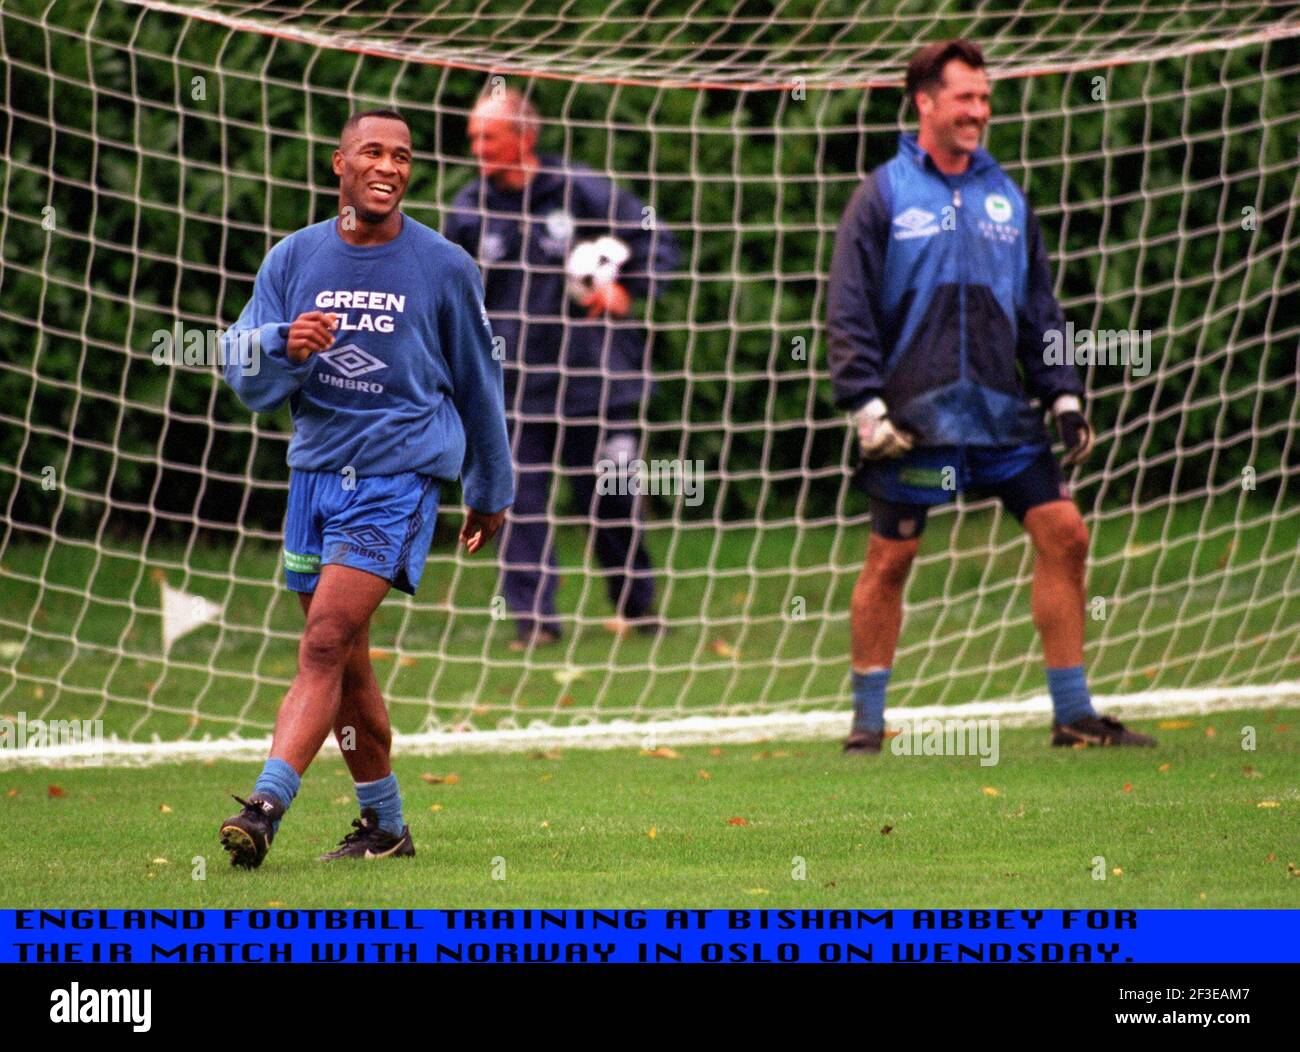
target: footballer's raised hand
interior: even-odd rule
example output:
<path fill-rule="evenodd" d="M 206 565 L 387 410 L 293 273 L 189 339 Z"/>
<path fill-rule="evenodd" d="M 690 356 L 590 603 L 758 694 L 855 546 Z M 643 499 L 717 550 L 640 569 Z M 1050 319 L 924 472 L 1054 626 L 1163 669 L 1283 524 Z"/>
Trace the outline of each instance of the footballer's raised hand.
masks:
<path fill-rule="evenodd" d="M 860 448 L 863 456 L 869 459 L 890 458 L 900 456 L 912 448 L 914 439 L 909 432 L 894 425 L 888 416 L 887 406 L 879 397 L 872 399 L 851 415 L 852 424 L 856 429 Z"/>
<path fill-rule="evenodd" d="M 466 545 L 468 555 L 474 554 L 490 541 L 500 529 L 506 517 L 506 508 L 494 513 L 484 513 L 468 507 L 465 522 L 460 533 L 460 540 Z"/>
<path fill-rule="evenodd" d="M 292 362 L 299 363 L 305 361 L 310 354 L 327 349 L 333 341 L 338 323 L 337 316 L 331 313 L 314 311 L 301 314 L 291 323 L 285 352 Z"/>
<path fill-rule="evenodd" d="M 1077 396 L 1070 394 L 1062 394 L 1053 403 L 1053 412 L 1060 435 L 1067 451 L 1062 461 L 1063 466 L 1075 466 L 1083 463 L 1088 457 L 1095 445 L 1095 435 L 1082 411 L 1082 404 Z"/>
<path fill-rule="evenodd" d="M 624 287 L 616 281 L 607 285 L 596 287 L 582 302 L 582 306 L 586 307 L 588 317 L 594 319 L 605 313 L 615 318 L 622 318 L 628 314 L 631 304 L 631 297 Z"/>

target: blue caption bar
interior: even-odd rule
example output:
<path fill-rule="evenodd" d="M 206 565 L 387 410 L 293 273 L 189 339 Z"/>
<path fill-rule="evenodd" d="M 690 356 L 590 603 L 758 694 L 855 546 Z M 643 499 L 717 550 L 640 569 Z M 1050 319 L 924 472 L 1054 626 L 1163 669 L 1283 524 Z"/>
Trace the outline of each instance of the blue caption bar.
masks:
<path fill-rule="evenodd" d="M 1280 910 L 517 910 L 24 910 L 0 910 L 0 964 L 157 963 L 950 963 L 1300 963 L 1300 912 Z"/>

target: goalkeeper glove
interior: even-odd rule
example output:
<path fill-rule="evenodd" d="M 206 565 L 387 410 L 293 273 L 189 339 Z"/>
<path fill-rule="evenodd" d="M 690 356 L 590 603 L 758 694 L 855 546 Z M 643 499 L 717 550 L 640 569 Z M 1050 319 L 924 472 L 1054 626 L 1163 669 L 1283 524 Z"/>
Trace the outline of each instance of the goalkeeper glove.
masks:
<path fill-rule="evenodd" d="M 869 459 L 890 458 L 899 456 L 911 449 L 914 439 L 909 433 L 895 426 L 889 419 L 886 404 L 877 396 L 869 401 L 851 415 L 851 422 L 856 429 L 860 448 L 863 456 Z"/>
<path fill-rule="evenodd" d="M 1056 398 L 1052 410 L 1062 440 L 1066 448 L 1066 454 L 1062 461 L 1063 466 L 1074 466 L 1084 463 L 1095 445 L 1095 435 L 1083 414 L 1080 399 L 1073 394 L 1062 394 Z"/>

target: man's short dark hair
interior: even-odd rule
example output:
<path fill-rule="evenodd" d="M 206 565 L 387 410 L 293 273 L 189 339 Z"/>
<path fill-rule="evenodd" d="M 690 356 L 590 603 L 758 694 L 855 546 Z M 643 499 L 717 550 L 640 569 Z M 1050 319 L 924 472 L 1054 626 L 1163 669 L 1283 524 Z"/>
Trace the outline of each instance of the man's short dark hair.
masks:
<path fill-rule="evenodd" d="M 975 69 L 985 68 L 985 60 L 981 49 L 976 43 L 962 39 L 931 43 L 922 48 L 912 57 L 907 68 L 905 88 L 907 98 L 914 104 L 915 94 L 920 91 L 933 92 L 943 85 L 943 70 L 948 62 L 956 59 Z"/>
<path fill-rule="evenodd" d="M 402 114 L 393 109 L 374 109 L 355 113 L 349 116 L 340 132 L 340 143 L 345 139 L 349 131 L 357 127 L 362 120 L 373 117 L 396 120 L 406 124 L 406 120 Z"/>

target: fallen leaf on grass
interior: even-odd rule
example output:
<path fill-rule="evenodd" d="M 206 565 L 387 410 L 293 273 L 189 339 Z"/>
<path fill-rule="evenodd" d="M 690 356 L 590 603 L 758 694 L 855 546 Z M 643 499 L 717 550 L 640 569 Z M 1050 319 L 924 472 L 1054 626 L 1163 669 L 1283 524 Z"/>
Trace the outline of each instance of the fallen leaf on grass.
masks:
<path fill-rule="evenodd" d="M 369 649 L 369 657 L 371 661 L 387 660 L 392 657 L 391 652 L 380 648 L 372 648 Z"/>
<path fill-rule="evenodd" d="M 709 750 L 709 756 L 722 756 L 722 749 L 716 747 Z"/>
<path fill-rule="evenodd" d="M 1207 726 L 1205 729 L 1205 736 L 1208 738 L 1213 738 L 1217 736 L 1217 730 L 1212 726 Z"/>
<path fill-rule="evenodd" d="M 553 681 L 562 686 L 567 686 L 576 681 L 583 678 L 584 674 L 583 669 L 571 666 L 555 670 L 552 674 Z"/>
<path fill-rule="evenodd" d="M 550 827 L 550 822 L 545 820 L 540 823 L 539 828 L 546 829 Z"/>
<path fill-rule="evenodd" d="M 1276 724 L 1273 729 L 1275 733 L 1286 733 L 1290 731 L 1291 727 L 1289 724 Z"/>
<path fill-rule="evenodd" d="M 1265 856 L 1265 862 L 1272 862 L 1276 861 L 1276 857 L 1275 853 L 1271 852 Z"/>
<path fill-rule="evenodd" d="M 884 825 L 880 831 L 881 835 L 887 835 L 891 833 L 894 827 L 890 825 Z"/>
<path fill-rule="evenodd" d="M 267 902 L 267 908 L 283 908 L 284 904 L 282 900 L 271 900 Z"/>
<path fill-rule="evenodd" d="M 345 805 L 351 802 L 353 798 L 348 795 L 341 795 L 332 799 L 332 803 L 335 805 Z"/>
<path fill-rule="evenodd" d="M 558 705 L 565 708 L 572 707 L 575 703 L 575 699 L 572 695 L 566 694 L 559 699 Z"/>
<path fill-rule="evenodd" d="M 47 791 L 49 797 L 62 797 L 66 795 L 65 790 L 60 786 L 52 784 L 48 786 Z"/>
<path fill-rule="evenodd" d="M 746 826 L 749 824 L 746 818 L 735 816 L 727 819 L 727 824 L 733 826 Z"/>
<path fill-rule="evenodd" d="M 1195 725 L 1194 721 L 1182 719 L 1173 719 L 1169 720 L 1163 720 L 1158 723 L 1158 728 L 1162 730 L 1178 730 L 1191 728 Z"/>
<path fill-rule="evenodd" d="M 444 809 L 442 803 L 436 803 L 429 806 L 429 811 L 434 812 L 439 812 Z"/>
<path fill-rule="evenodd" d="M 1162 763 L 1157 769 L 1159 773 L 1167 773 L 1171 768 L 1171 763 Z"/>
<path fill-rule="evenodd" d="M 1112 874 L 1116 876 L 1120 876 L 1124 874 L 1122 868 L 1117 866 L 1112 869 Z"/>
<path fill-rule="evenodd" d="M 672 749 L 665 746 L 662 746 L 655 749 L 641 749 L 639 755 L 644 757 L 673 760 L 681 759 L 680 755 Z"/>
<path fill-rule="evenodd" d="M 168 814 L 172 813 L 172 808 L 166 804 L 161 804 L 159 807 L 159 812 L 164 814 Z"/>
<path fill-rule="evenodd" d="M 1294 862 L 1288 862 L 1287 869 L 1288 877 L 1292 878 L 1300 876 L 1300 871 Z"/>
<path fill-rule="evenodd" d="M 157 857 L 152 859 L 150 865 L 170 865 L 169 860 L 163 857 Z"/>
<path fill-rule="evenodd" d="M 1000 792 L 997 788 L 990 786 L 986 786 L 981 789 L 983 794 L 992 797 L 1000 796 Z"/>
<path fill-rule="evenodd" d="M 1127 793 L 1131 793 L 1133 789 L 1132 783 L 1124 783 L 1123 788 L 1123 792 Z"/>
<path fill-rule="evenodd" d="M 768 889 L 762 888 L 750 888 L 752 889 L 747 889 L 746 894 L 755 895 L 764 895 L 769 894 Z"/>
<path fill-rule="evenodd" d="M 700 769 L 697 773 L 697 777 L 702 780 L 709 780 L 711 776 L 710 772 L 704 769 Z"/>
<path fill-rule="evenodd" d="M 413 657 L 404 655 L 398 658 L 398 667 L 409 668 L 417 666 L 417 660 Z"/>
<path fill-rule="evenodd" d="M 1258 808 L 1263 808 L 1270 809 L 1280 807 L 1279 802 L 1275 800 L 1262 800 L 1257 805 Z"/>
<path fill-rule="evenodd" d="M 421 780 L 429 784 L 439 784 L 454 785 L 459 783 L 460 779 L 458 775 L 453 773 L 442 775 L 425 772 L 420 775 Z"/>
<path fill-rule="evenodd" d="M 652 840 L 656 839 L 657 833 L 657 828 L 652 826 L 646 833 L 648 839 Z"/>
<path fill-rule="evenodd" d="M 19 790 L 15 788 L 10 788 L 6 793 L 6 798 L 13 798 L 19 796 Z"/>
<path fill-rule="evenodd" d="M 1242 770 L 1244 777 L 1252 779 L 1258 779 L 1263 777 L 1262 773 L 1252 766 L 1250 765 L 1245 765 Z"/>
<path fill-rule="evenodd" d="M 727 641 L 723 639 L 715 639 L 711 644 L 711 650 L 717 655 L 724 658 L 731 659 L 738 656 L 738 650 Z"/>
<path fill-rule="evenodd" d="M 536 751 L 529 754 L 528 758 L 532 760 L 550 760 L 552 761 L 561 759 L 561 754 L 559 750 L 550 750 L 546 751 Z"/>

